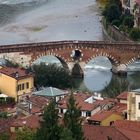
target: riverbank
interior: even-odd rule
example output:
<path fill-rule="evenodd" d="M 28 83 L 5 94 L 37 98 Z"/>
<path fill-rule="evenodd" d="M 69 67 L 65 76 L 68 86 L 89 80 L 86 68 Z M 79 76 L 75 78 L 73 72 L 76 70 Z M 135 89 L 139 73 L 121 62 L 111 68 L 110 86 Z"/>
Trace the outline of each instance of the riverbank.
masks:
<path fill-rule="evenodd" d="M 109 39 L 107 40 L 114 41 L 122 41 L 129 42 L 133 42 L 125 33 L 119 30 L 119 28 L 117 28 L 117 27 L 110 24 L 106 21 L 104 17 L 102 19 L 102 26 L 103 34 Z"/>

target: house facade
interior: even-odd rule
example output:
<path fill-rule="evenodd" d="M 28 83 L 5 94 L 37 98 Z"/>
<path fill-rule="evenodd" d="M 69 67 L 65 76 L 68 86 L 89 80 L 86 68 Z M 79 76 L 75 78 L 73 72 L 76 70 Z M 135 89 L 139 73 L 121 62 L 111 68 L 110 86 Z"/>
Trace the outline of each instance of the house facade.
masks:
<path fill-rule="evenodd" d="M 32 73 L 26 71 L 26 70 L 19 68 L 3 67 L 5 68 L 0 69 L 0 88 L 1 92 L 7 95 L 7 96 L 15 98 L 16 102 L 17 101 L 23 98 L 23 96 L 26 96 L 31 93 L 32 90 L 34 86 L 34 77 Z"/>
<path fill-rule="evenodd" d="M 128 120 L 139 121 L 140 121 L 140 89 L 136 89 L 138 90 L 133 90 L 133 91 L 129 93 L 128 98 L 127 107 L 128 117 L 127 115 Z"/>
<path fill-rule="evenodd" d="M 134 13 L 134 10 L 135 0 L 121 0 L 123 12 L 127 14 L 129 13 L 132 14 Z"/>
<path fill-rule="evenodd" d="M 135 3 L 135 8 L 134 6 L 135 10 L 134 15 L 135 19 L 134 17 L 134 21 L 135 25 L 134 23 L 135 27 L 140 27 L 140 1 L 138 0 L 136 0 Z"/>

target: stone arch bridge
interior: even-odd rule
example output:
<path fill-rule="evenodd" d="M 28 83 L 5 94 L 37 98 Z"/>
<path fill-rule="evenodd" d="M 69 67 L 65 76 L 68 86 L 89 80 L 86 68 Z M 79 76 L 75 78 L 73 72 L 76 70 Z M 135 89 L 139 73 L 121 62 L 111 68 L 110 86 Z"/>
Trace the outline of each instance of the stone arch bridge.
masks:
<path fill-rule="evenodd" d="M 137 59 L 140 59 L 140 44 L 136 43 L 116 42 L 92 41 L 79 41 L 75 40 L 71 41 L 61 41 L 49 42 L 31 43 L 21 44 L 5 45 L 1 45 L 0 48 L 0 53 L 1 57 L 9 56 L 12 53 L 16 53 L 20 54 L 13 57 L 19 56 L 18 57 L 24 55 L 29 57 L 27 64 L 31 66 L 32 62 L 41 57 L 47 55 L 52 55 L 58 58 L 64 67 L 68 69 L 71 72 L 76 75 L 83 75 L 83 69 L 85 65 L 86 64 L 92 59 L 98 56 L 103 56 L 107 57 L 110 61 L 112 65 L 112 70 L 114 73 L 118 73 L 123 74 L 121 73 L 126 73 L 126 68 L 129 63 L 131 63 Z M 24 58 L 19 58 L 22 59 L 22 63 L 24 63 Z M 76 70 L 75 69 L 74 71 L 75 67 L 77 67 Z M 20 60 L 17 58 L 16 59 L 16 60 Z M 15 58 L 11 58 L 11 59 L 15 59 Z"/>

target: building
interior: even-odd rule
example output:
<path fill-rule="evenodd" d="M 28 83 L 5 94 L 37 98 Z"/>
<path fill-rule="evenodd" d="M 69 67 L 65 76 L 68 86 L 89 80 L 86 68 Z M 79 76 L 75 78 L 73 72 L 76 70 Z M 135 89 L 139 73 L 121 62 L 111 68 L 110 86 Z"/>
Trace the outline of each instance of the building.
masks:
<path fill-rule="evenodd" d="M 136 89 L 136 90 L 131 91 L 128 96 L 127 108 L 128 116 L 127 115 L 128 120 L 131 120 L 136 121 L 134 120 L 140 121 L 140 89 Z"/>
<path fill-rule="evenodd" d="M 140 1 L 138 0 L 135 1 L 135 5 L 134 10 L 135 8 L 134 15 L 134 24 L 135 22 L 134 26 L 136 27 L 140 27 Z"/>
<path fill-rule="evenodd" d="M 34 77 L 32 73 L 24 69 L 20 68 L 13 68 L 9 67 L 5 67 L 1 69 L 0 70 L 0 88 L 1 92 L 7 95 L 7 96 L 15 98 L 16 101 L 21 100 L 26 96 L 29 95 L 34 87 Z"/>
<path fill-rule="evenodd" d="M 115 127 L 106 126 L 102 126 L 88 125 L 87 124 L 82 126 L 85 139 L 88 140 L 131 140 L 129 139 L 115 128 Z"/>
<path fill-rule="evenodd" d="M 130 14 L 128 13 L 133 14 L 134 12 L 134 10 L 135 0 L 121 0 L 123 12 L 127 14 Z"/>
<path fill-rule="evenodd" d="M 74 94 L 74 98 L 78 107 L 80 108 L 82 118 L 83 117 L 89 117 L 95 114 L 101 110 L 103 109 L 106 110 L 114 105 L 114 99 L 113 101 L 111 100 L 96 100 L 96 99 L 93 95 L 84 93 L 74 93 L 73 96 Z M 69 97 L 67 96 L 58 103 L 59 113 L 64 114 L 67 110 L 67 105 L 68 99 Z"/>
<path fill-rule="evenodd" d="M 118 131 L 130 140 L 140 140 L 140 122 L 135 121 L 121 120 L 117 120 L 119 121 L 115 121 L 113 125 Z"/>
<path fill-rule="evenodd" d="M 31 129 L 31 130 L 35 130 L 35 129 L 39 128 L 40 124 L 39 122 L 41 119 L 39 116 L 35 115 L 31 115 L 29 116 L 21 117 L 17 119 L 13 120 L 13 122 L 11 123 L 9 127 L 10 127 L 10 131 L 11 133 L 15 133 L 16 131 L 21 130 L 22 131 L 24 127 Z"/>
<path fill-rule="evenodd" d="M 124 92 L 122 93 L 116 97 L 119 103 L 127 104 L 127 100 L 128 92 Z"/>
<path fill-rule="evenodd" d="M 97 125 L 104 126 L 109 126 L 113 124 L 115 122 L 113 121 L 119 120 L 123 120 L 123 117 L 119 114 L 115 113 L 117 112 L 107 111 L 101 111 L 99 112 L 87 119 L 89 124 Z"/>
<path fill-rule="evenodd" d="M 63 98 L 67 95 L 68 95 L 68 91 L 61 90 L 57 88 L 51 87 L 47 87 L 45 88 L 44 88 L 41 90 L 33 92 L 32 94 L 36 96 L 43 96 L 47 98 L 51 98 L 55 99 L 56 103 L 57 102 Z"/>
<path fill-rule="evenodd" d="M 44 108 L 46 106 L 49 104 L 49 99 L 45 98 L 47 97 L 41 96 L 35 96 L 33 95 L 31 96 L 22 102 L 20 102 L 16 105 L 18 113 L 19 114 L 23 114 L 27 116 L 32 114 L 36 115 L 40 115 L 43 114 Z"/>

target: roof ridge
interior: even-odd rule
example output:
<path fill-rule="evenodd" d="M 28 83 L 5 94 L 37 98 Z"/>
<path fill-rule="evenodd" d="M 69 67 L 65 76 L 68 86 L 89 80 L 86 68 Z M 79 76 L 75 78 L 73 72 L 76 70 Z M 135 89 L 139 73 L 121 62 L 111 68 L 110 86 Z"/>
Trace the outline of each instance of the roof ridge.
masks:
<path fill-rule="evenodd" d="M 53 90 L 51 86 L 50 89 L 52 96 L 54 96 Z"/>

